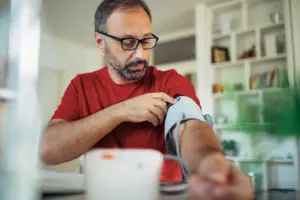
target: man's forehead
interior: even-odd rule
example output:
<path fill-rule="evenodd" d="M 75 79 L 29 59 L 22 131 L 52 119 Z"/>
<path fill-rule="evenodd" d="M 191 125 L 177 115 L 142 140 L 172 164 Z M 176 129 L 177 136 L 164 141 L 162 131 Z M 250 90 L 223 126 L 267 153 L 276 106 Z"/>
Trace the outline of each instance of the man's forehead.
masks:
<path fill-rule="evenodd" d="M 151 24 L 151 21 L 149 17 L 145 11 L 141 8 L 119 9 L 121 8 L 117 9 L 115 9 L 110 15 L 107 20 L 107 23 L 112 23 L 110 22 L 117 23 L 121 23 L 125 24 L 136 23 Z"/>
<path fill-rule="evenodd" d="M 152 26 L 151 21 L 149 17 L 145 11 L 141 8 L 131 8 L 129 9 L 118 9 L 113 12 L 110 16 L 107 21 L 107 30 L 112 33 L 113 32 L 119 34 L 123 36 L 138 36 L 142 37 L 151 34 L 151 30 Z"/>

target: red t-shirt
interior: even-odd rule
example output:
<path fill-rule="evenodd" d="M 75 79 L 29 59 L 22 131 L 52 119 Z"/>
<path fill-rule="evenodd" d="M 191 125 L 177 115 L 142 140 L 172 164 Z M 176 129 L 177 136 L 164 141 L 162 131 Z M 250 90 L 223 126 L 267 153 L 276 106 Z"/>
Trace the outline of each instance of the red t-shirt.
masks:
<path fill-rule="evenodd" d="M 60 104 L 51 119 L 62 119 L 70 121 L 84 118 L 105 108 L 134 97 L 148 93 L 160 92 L 164 92 L 174 97 L 178 95 L 182 95 L 190 97 L 199 105 L 201 104 L 196 96 L 194 87 L 187 79 L 179 74 L 174 70 L 161 71 L 154 67 L 148 67 L 146 74 L 140 82 L 123 85 L 119 85 L 113 82 L 108 73 L 108 67 L 103 68 L 93 72 L 77 75 L 71 82 L 67 88 Z M 117 127 L 98 142 L 94 148 L 148 148 L 157 150 L 164 154 L 167 154 L 164 138 L 164 125 L 160 125 L 156 128 L 150 122 L 136 123 L 132 123 L 124 122 Z M 165 160 L 161 172 L 161 180 L 165 182 L 177 182 L 182 180 L 182 176 L 180 166 L 172 160 Z"/>

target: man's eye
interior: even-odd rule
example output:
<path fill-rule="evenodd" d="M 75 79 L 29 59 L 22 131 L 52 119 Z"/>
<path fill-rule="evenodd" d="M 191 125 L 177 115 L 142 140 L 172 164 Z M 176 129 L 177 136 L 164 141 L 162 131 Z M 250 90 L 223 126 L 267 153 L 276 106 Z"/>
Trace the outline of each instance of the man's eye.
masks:
<path fill-rule="evenodd" d="M 136 40 L 134 39 L 125 39 L 127 40 L 123 40 L 123 44 L 129 46 L 134 46 L 136 44 Z"/>
<path fill-rule="evenodd" d="M 151 39 L 152 38 L 146 38 L 148 39 L 144 39 L 143 42 L 144 44 L 148 44 L 152 42 Z"/>

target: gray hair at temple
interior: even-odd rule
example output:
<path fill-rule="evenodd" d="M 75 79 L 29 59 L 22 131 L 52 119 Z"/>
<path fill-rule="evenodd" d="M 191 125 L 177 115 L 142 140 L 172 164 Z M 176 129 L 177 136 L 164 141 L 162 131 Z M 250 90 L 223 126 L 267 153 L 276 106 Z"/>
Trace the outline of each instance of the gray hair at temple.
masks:
<path fill-rule="evenodd" d="M 145 10 L 150 19 L 151 22 L 152 20 L 151 11 L 145 2 L 141 0 L 103 0 L 103 1 L 98 7 L 96 11 L 94 19 L 95 31 L 101 31 L 106 32 L 106 23 L 108 18 L 112 13 L 114 10 L 119 8 L 123 9 L 127 9 L 136 7 L 140 7 Z"/>

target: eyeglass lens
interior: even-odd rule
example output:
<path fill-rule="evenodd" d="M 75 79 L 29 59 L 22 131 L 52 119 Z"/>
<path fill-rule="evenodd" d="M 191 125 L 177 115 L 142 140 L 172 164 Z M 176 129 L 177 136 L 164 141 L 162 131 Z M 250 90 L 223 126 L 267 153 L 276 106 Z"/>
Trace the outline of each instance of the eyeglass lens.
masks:
<path fill-rule="evenodd" d="M 122 40 L 122 48 L 126 50 L 131 50 L 137 48 L 137 46 L 139 42 L 139 40 L 132 38 L 128 39 L 126 39 Z M 150 49 L 154 47 L 156 43 L 156 38 L 146 38 L 141 41 L 143 41 L 142 44 L 144 49 Z"/>

